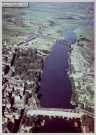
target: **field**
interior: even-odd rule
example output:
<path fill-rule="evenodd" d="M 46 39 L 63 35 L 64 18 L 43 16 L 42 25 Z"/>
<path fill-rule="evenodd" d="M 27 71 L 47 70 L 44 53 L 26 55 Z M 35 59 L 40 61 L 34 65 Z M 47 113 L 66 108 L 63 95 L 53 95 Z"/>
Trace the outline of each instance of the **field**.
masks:
<path fill-rule="evenodd" d="M 32 2 L 34 3 L 29 3 L 29 8 L 14 8 L 14 10 L 11 8 L 3 8 L 2 13 L 3 23 L 2 27 L 3 31 L 2 32 L 3 42 L 5 42 L 5 41 L 12 45 L 18 43 L 23 40 L 24 40 L 24 38 L 20 37 L 19 38 L 15 35 L 23 34 L 23 37 L 26 36 L 26 37 L 39 34 L 39 35 L 45 36 L 57 39 L 60 37 L 61 37 L 63 31 L 68 28 L 78 27 L 78 26 L 86 24 L 87 22 L 85 18 L 85 16 L 91 18 L 93 18 L 93 9 L 89 8 L 91 7 L 87 2 L 85 5 L 82 3 L 65 3 L 67 4 L 60 2 L 62 3 L 58 3 L 52 2 L 51 4 L 49 3 L 38 3 Z M 43 41 L 42 39 L 42 43 L 43 45 Z M 37 43 L 36 46 L 37 48 Z M 91 4 L 93 4 L 92 2 Z"/>

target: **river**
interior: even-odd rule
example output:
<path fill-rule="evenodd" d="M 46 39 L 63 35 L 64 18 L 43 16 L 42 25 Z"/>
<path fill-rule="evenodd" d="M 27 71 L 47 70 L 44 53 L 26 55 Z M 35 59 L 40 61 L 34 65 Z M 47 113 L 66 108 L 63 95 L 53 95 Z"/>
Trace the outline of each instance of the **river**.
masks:
<path fill-rule="evenodd" d="M 41 85 L 39 91 L 41 94 L 42 92 L 42 96 L 40 99 L 40 103 L 41 107 L 50 108 L 59 108 L 70 109 L 68 108 L 74 109 L 75 107 L 71 104 L 70 103 L 72 91 L 72 87 L 68 77 L 67 71 L 69 67 L 68 62 L 69 57 L 68 53 L 69 49 L 69 46 L 58 43 L 55 43 L 52 47 L 50 53 L 48 57 L 46 58 L 42 75 L 41 81 Z M 64 133 L 70 132 L 68 133 L 75 132 L 73 127 L 70 126 L 70 123 L 67 122 L 63 120 L 63 121 L 58 118 L 59 119 L 50 119 L 52 120 L 46 119 L 46 121 L 44 127 L 40 127 L 38 131 L 38 133 L 48 133 L 52 132 L 53 133 L 60 132 Z M 89 21 L 88 22 L 86 25 L 78 27 L 79 28 L 73 28 L 64 30 L 63 34 L 62 32 L 62 37 L 64 37 L 64 40 L 67 41 L 68 44 L 71 44 L 77 37 L 75 33 L 74 32 L 75 29 L 86 29 L 84 28 L 91 26 L 89 25 L 93 25 L 93 21 L 89 19 L 85 19 Z M 63 126 L 66 125 L 66 127 Z M 59 128 L 58 126 L 59 124 Z"/>
<path fill-rule="evenodd" d="M 68 77 L 66 70 L 68 69 L 68 58 L 69 58 L 68 54 L 69 46 L 64 45 L 57 43 L 55 43 L 51 49 L 51 51 L 48 57 L 45 62 L 45 65 L 43 71 L 41 82 L 40 93 L 42 93 L 42 96 L 40 100 L 40 105 L 43 107 L 64 108 L 74 108 L 70 103 L 71 95 L 72 93 L 71 84 Z"/>

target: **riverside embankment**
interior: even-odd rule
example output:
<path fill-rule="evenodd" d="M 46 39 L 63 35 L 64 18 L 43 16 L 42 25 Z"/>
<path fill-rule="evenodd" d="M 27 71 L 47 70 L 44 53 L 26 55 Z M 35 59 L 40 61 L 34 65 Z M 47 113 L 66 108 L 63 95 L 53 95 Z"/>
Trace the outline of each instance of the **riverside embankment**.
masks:
<path fill-rule="evenodd" d="M 92 33 L 92 31 L 90 32 L 94 24 L 94 21 L 88 18 L 85 19 L 88 20 L 88 24 L 79 27 L 80 34 L 78 34 L 78 38 L 71 44 L 69 51 L 69 66 L 70 66 L 68 74 L 72 85 L 72 91 L 71 104 L 76 105 L 78 109 L 83 109 L 89 111 L 89 112 L 94 113 L 94 41 L 91 39 L 94 39 L 94 30 Z"/>

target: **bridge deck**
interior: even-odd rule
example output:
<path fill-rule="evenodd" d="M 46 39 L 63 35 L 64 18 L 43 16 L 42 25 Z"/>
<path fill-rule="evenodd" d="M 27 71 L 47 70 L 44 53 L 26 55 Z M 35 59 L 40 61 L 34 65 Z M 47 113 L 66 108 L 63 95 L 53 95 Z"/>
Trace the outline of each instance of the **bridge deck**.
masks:
<path fill-rule="evenodd" d="M 42 110 L 38 109 L 34 110 L 33 109 L 29 109 L 28 111 L 27 109 L 27 115 L 32 115 L 30 116 L 36 115 L 49 116 L 56 116 L 61 117 L 74 118 L 81 118 L 81 117 L 84 113 L 81 112 L 77 113 L 73 111 L 74 112 L 67 112 L 56 110 Z"/>

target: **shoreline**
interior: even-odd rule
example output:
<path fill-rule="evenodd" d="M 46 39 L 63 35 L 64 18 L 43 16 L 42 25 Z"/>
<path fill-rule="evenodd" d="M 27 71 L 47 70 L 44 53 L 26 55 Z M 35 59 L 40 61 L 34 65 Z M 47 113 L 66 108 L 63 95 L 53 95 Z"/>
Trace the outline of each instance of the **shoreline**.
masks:
<path fill-rule="evenodd" d="M 85 62 L 85 58 L 87 55 L 89 48 L 88 49 L 86 45 L 89 44 L 87 43 L 91 44 L 91 41 L 85 37 L 83 36 L 79 37 L 73 44 L 72 43 L 69 49 L 69 58 L 68 62 L 69 64 L 69 68 L 68 75 L 72 85 L 72 89 L 71 104 L 76 106 L 76 109 L 82 109 L 88 111 L 92 113 L 94 113 L 94 102 L 95 101 L 91 101 L 91 96 L 93 96 L 94 86 L 92 82 L 91 82 L 94 78 L 94 70 L 92 66 L 89 64 L 92 63 L 93 63 L 90 57 L 90 61 L 88 61 L 88 58 Z M 92 55 L 90 51 L 90 56 Z M 84 53 L 85 51 L 86 53 L 86 54 Z M 88 82 L 90 83 L 85 83 Z M 87 62 L 91 62 L 89 63 Z M 94 100 L 94 98 L 92 99 Z M 84 81 L 85 79 L 85 82 Z M 89 88 L 91 89 L 88 89 Z"/>

